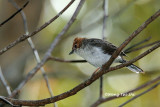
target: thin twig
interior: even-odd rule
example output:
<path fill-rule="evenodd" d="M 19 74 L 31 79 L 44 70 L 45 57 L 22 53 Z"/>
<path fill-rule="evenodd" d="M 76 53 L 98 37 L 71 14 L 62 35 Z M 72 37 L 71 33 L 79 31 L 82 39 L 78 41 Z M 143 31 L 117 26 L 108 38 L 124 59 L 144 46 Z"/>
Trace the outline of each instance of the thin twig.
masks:
<path fill-rule="evenodd" d="M 58 58 L 51 56 L 53 57 L 49 57 L 49 60 L 58 61 L 59 62 L 72 63 L 84 63 L 88 61 L 84 60 L 66 60 Z"/>
<path fill-rule="evenodd" d="M 157 87 L 160 83 L 159 81 L 158 83 L 157 83 L 148 89 L 137 95 L 133 97 L 124 103 L 119 106 L 120 107 L 122 107 L 135 99 L 143 95 Z"/>
<path fill-rule="evenodd" d="M 23 7 L 18 10 L 12 15 L 7 19 L 0 24 L 0 27 L 6 23 L 10 20 L 20 12 L 28 5 L 29 1 L 29 0 L 23 5 Z"/>
<path fill-rule="evenodd" d="M 108 101 L 119 98 L 124 97 L 126 97 L 123 95 L 129 95 L 127 94 L 132 93 L 144 88 L 158 81 L 160 81 L 160 76 L 158 76 L 158 77 L 140 86 L 134 89 L 124 93 L 119 94 L 119 96 L 113 96 L 101 99 L 94 103 L 91 107 L 96 107 L 101 104 Z"/>
<path fill-rule="evenodd" d="M 102 5 L 103 11 L 103 21 L 102 34 L 102 39 L 105 40 L 106 39 L 105 35 L 106 37 L 105 33 L 106 29 L 106 22 L 108 15 L 108 0 L 103 0 L 103 7 Z M 99 98 L 102 98 L 103 96 L 103 74 L 100 78 L 100 89 Z"/>
<path fill-rule="evenodd" d="M 40 59 L 39 53 L 38 53 L 37 49 L 36 49 L 34 44 L 30 36 L 27 40 L 28 40 L 28 42 L 32 49 L 36 59 L 37 63 L 40 63 L 41 60 Z M 53 91 L 52 93 L 51 85 L 50 87 L 48 76 L 47 77 L 46 72 L 42 66 L 40 69 L 41 71 L 47 86 L 49 92 L 52 97 L 54 96 Z M 23 10 L 20 12 L 23 20 L 25 33 L 26 35 L 30 34 L 28 33 L 29 31 L 28 30 L 27 19 L 25 13 L 24 14 Z M 9 0 L 13 5 L 16 9 L 19 9 L 19 7 L 15 1 L 13 0 Z M 58 104 L 54 103 L 54 107 L 57 107 L 57 105 Z"/>
<path fill-rule="evenodd" d="M 103 0 L 103 8 L 102 6 L 103 10 L 103 21 L 102 34 L 102 39 L 105 40 L 106 39 L 105 35 L 106 36 L 105 32 L 106 30 L 106 23 L 108 15 L 108 0 Z"/>
<path fill-rule="evenodd" d="M 80 10 L 83 5 L 85 0 L 81 0 L 78 6 L 70 20 L 63 29 L 57 36 L 52 43 L 50 47 L 47 52 L 46 52 L 44 57 L 40 63 L 38 63 L 36 67 L 29 72 L 25 79 L 21 82 L 17 88 L 13 91 L 12 96 L 15 96 L 27 82 L 33 77 L 36 73 L 47 61 L 50 57 L 51 55 L 51 53 L 57 44 L 60 40 L 60 39 L 68 30 L 75 20 L 77 16 L 80 11 Z M 69 6 L 71 5 L 67 5 L 65 8 Z"/>
<path fill-rule="evenodd" d="M 2 96 L 0 96 L 0 100 L 2 100 L 4 104 L 8 104 L 12 106 L 12 107 L 16 106 L 14 105 L 8 100 L 4 97 Z"/>
<path fill-rule="evenodd" d="M 148 37 L 148 38 L 141 41 L 135 44 L 124 50 L 125 53 L 130 53 L 127 51 L 130 51 L 134 48 L 144 43 L 149 41 L 151 38 L 152 37 Z"/>
<path fill-rule="evenodd" d="M 49 92 L 52 97 L 54 96 L 54 95 L 51 88 L 48 77 L 44 68 L 42 66 L 40 69 L 41 71 L 47 86 Z M 31 38 L 28 38 L 28 41 L 30 45 L 32 48 L 34 54 L 38 64 L 39 63 L 41 62 L 38 52 L 35 47 Z M 55 102 L 54 105 L 55 107 L 59 107 L 58 106 Z"/>
<path fill-rule="evenodd" d="M 129 50 L 126 52 L 125 51 L 126 54 L 129 53 L 137 51 L 150 46 L 157 44 L 159 42 L 160 42 L 160 41 L 156 41 L 155 42 L 147 44 L 143 46 L 133 49 Z"/>
<path fill-rule="evenodd" d="M 103 74 L 100 78 L 100 88 L 99 95 L 99 99 L 103 98 Z"/>
<path fill-rule="evenodd" d="M 0 65 L 0 79 L 2 82 L 2 83 L 6 89 L 6 90 L 9 96 L 10 94 L 11 96 L 11 89 L 9 85 L 7 84 L 6 80 L 3 75 L 2 70 Z"/>
<path fill-rule="evenodd" d="M 10 49 L 21 42 L 22 42 L 28 38 L 33 36 L 45 28 L 58 18 L 58 17 L 66 11 L 75 0 L 71 0 L 69 4 L 60 12 L 54 17 L 50 20 L 41 26 L 30 34 L 28 35 L 25 34 L 19 37 L 18 39 L 11 43 L 7 46 L 5 47 L 1 50 L 0 51 L 0 55 L 2 55 L 2 54 Z"/>

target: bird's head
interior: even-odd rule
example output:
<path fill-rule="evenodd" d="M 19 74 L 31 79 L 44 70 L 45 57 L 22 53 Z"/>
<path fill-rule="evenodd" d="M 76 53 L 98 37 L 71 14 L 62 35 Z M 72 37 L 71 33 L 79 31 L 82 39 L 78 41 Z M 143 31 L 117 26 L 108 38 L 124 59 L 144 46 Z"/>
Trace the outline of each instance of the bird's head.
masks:
<path fill-rule="evenodd" d="M 76 37 L 73 42 L 72 49 L 72 51 L 68 54 L 70 55 L 74 53 L 76 50 L 77 52 L 77 49 L 81 48 L 82 44 L 82 41 L 86 38 L 80 38 Z"/>

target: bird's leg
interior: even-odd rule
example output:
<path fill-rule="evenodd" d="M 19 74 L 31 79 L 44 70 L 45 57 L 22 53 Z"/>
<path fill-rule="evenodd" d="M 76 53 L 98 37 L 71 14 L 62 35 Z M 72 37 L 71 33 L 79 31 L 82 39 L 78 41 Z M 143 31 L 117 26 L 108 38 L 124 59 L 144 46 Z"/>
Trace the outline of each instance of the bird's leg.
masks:
<path fill-rule="evenodd" d="M 100 67 L 98 68 L 94 71 L 92 75 L 95 75 L 100 69 Z"/>

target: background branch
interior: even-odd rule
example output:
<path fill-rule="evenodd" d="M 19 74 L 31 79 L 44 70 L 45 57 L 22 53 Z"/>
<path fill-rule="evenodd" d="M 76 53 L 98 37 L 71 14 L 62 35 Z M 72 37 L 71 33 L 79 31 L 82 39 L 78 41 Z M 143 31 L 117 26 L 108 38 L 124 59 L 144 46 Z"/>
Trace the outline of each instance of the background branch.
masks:
<path fill-rule="evenodd" d="M 103 0 L 103 7 L 102 5 L 103 11 L 103 21 L 102 34 L 102 39 L 105 40 L 106 39 L 105 35 L 106 36 L 105 32 L 106 30 L 106 23 L 108 15 L 108 0 Z"/>
<path fill-rule="evenodd" d="M 71 6 L 69 5 L 73 5 L 71 4 L 76 0 L 71 0 L 69 4 L 60 12 L 54 17 L 50 20 L 41 26 L 30 34 L 28 35 L 25 34 L 19 37 L 18 39 L 11 43 L 7 46 L 5 47 L 1 50 L 0 51 L 0 55 L 1 55 L 5 52 L 7 51 L 21 42 L 22 42 L 28 38 L 33 36 L 45 28 L 54 21 L 62 14 Z"/>
<path fill-rule="evenodd" d="M 105 32 L 106 30 L 106 22 L 108 15 L 108 0 L 103 0 L 102 8 L 103 10 L 103 21 L 102 34 L 102 40 L 105 40 L 106 39 L 105 35 L 106 36 Z M 100 89 L 99 98 L 101 99 L 103 96 L 103 76 L 101 76 L 100 79 Z"/>
<path fill-rule="evenodd" d="M 136 48 L 134 49 L 128 50 L 124 53 L 127 53 L 125 54 L 137 51 L 142 49 L 156 44 L 160 42 L 160 41 L 157 41 L 150 43 Z"/>
<path fill-rule="evenodd" d="M 38 53 L 37 49 L 36 49 L 34 44 L 30 36 L 27 40 L 29 44 L 32 49 L 34 55 L 36 59 L 37 63 L 40 63 L 41 60 L 40 59 L 39 53 Z M 51 88 L 48 77 L 46 74 L 46 72 L 44 68 L 42 66 L 40 69 L 44 78 L 44 79 L 46 83 L 46 85 L 51 96 L 52 98 L 54 95 Z M 29 33 L 27 22 L 27 19 L 25 14 L 23 10 L 20 12 L 20 13 L 22 17 L 24 25 L 25 34 L 28 35 Z M 20 9 L 16 2 L 13 0 L 9 0 L 15 8 L 19 10 Z M 55 103 L 54 102 L 54 107 L 58 107 L 59 106 Z M 10 93 L 9 97 L 11 95 Z"/>
<path fill-rule="evenodd" d="M 29 1 L 29 0 L 22 6 L 24 7 L 20 8 L 18 9 L 20 10 L 18 10 L 12 15 L 7 19 L 0 24 L 0 27 L 6 23 L 10 20 L 20 12 L 28 5 Z"/>
<path fill-rule="evenodd" d="M 2 70 L 0 65 L 0 79 L 2 83 L 6 89 L 6 90 L 9 96 L 10 94 L 11 96 L 11 91 L 10 87 L 7 83 L 3 75 Z"/>
<path fill-rule="evenodd" d="M 12 107 L 16 106 L 14 105 L 4 97 L 2 96 L 0 96 L 0 100 L 3 101 L 2 103 L 11 105 Z"/>
<path fill-rule="evenodd" d="M 75 20 L 80 10 L 83 5 L 85 0 L 81 0 L 78 6 L 70 20 L 63 29 L 57 36 L 52 43 L 50 47 L 47 52 L 46 52 L 44 57 L 40 63 L 38 63 L 36 67 L 29 72 L 25 79 L 21 82 L 17 88 L 13 91 L 12 96 L 15 96 L 28 81 L 33 77 L 36 73 L 47 61 L 50 57 L 52 52 L 56 45 L 59 41 L 62 36 L 66 33 Z M 68 8 L 68 5 L 67 6 Z"/>
<path fill-rule="evenodd" d="M 54 57 L 49 57 L 49 60 L 51 60 L 59 62 L 72 63 L 84 63 L 88 61 L 84 60 L 66 60 Z"/>
<path fill-rule="evenodd" d="M 129 53 L 132 49 L 144 43 L 149 41 L 151 38 L 152 37 L 148 37 L 148 38 L 141 41 L 135 44 L 124 50 L 125 53 Z"/>

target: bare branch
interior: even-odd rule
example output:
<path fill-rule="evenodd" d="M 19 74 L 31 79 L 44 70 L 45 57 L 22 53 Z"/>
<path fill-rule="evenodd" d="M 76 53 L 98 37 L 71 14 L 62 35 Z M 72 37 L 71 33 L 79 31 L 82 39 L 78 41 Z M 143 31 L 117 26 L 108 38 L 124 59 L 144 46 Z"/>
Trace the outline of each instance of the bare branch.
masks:
<path fill-rule="evenodd" d="M 103 98 L 103 74 L 100 78 L 100 90 L 99 95 L 99 99 Z"/>
<path fill-rule="evenodd" d="M 0 27 L 6 23 L 10 20 L 20 12 L 28 5 L 29 1 L 29 0 L 23 5 L 23 7 L 18 10 L 12 15 L 7 19 L 0 24 Z"/>
<path fill-rule="evenodd" d="M 2 70 L 0 65 L 0 79 L 2 82 L 2 83 L 6 89 L 6 90 L 9 96 L 10 94 L 11 96 L 11 91 L 10 87 L 7 83 L 3 75 Z"/>
<path fill-rule="evenodd" d="M 13 107 L 14 107 L 14 105 L 4 97 L 2 96 L 0 96 L 0 99 L 2 102 L 3 103 L 11 105 Z"/>
<path fill-rule="evenodd" d="M 40 63 L 41 60 L 40 59 L 39 53 L 38 53 L 37 49 L 36 49 L 34 44 L 30 36 L 27 40 L 28 40 L 28 42 L 32 49 L 37 62 L 38 63 Z M 42 66 L 40 69 L 41 71 L 47 86 L 49 92 L 52 97 L 54 96 L 50 85 L 49 82 L 48 77 L 45 72 L 46 72 Z M 24 12 L 25 11 L 22 11 L 20 12 L 23 20 L 25 33 L 27 36 L 29 34 L 27 22 L 26 16 Z M 19 7 L 15 1 L 13 0 L 9 0 L 13 5 L 15 8 L 19 9 Z M 58 104 L 54 103 L 54 106 L 57 107 L 57 105 Z"/>
<path fill-rule="evenodd" d="M 156 41 L 155 42 L 147 44 L 143 46 L 133 49 L 127 51 L 126 53 L 129 53 L 137 51 L 150 46 L 157 44 L 159 42 L 160 42 L 160 41 Z"/>
<path fill-rule="evenodd" d="M 102 39 L 105 40 L 106 39 L 105 35 L 106 37 L 105 33 L 106 29 L 106 23 L 108 15 L 108 0 L 103 0 L 103 7 L 102 5 L 103 11 L 103 21 L 102 34 Z M 103 93 L 103 76 L 101 76 L 100 79 L 100 89 L 99 98 L 102 98 L 103 96 L 102 97 Z"/>
<path fill-rule="evenodd" d="M 49 57 L 49 60 L 51 60 L 59 62 L 72 63 L 84 63 L 88 61 L 84 60 L 66 60 L 54 57 Z"/>
<path fill-rule="evenodd" d="M 102 39 L 105 40 L 105 36 L 106 24 L 107 19 L 108 15 L 108 0 L 103 0 L 103 8 L 102 6 L 103 10 L 103 21 L 102 34 Z"/>
<path fill-rule="evenodd" d="M 13 47 L 21 42 L 22 42 L 28 38 L 33 36 L 42 30 L 54 21 L 62 14 L 66 11 L 75 0 L 71 0 L 71 2 L 60 12 L 54 17 L 50 20 L 34 31 L 30 34 L 28 35 L 25 34 L 19 37 L 18 39 L 11 43 L 7 46 L 5 47 L 1 50 L 0 51 L 0 55 L 1 55 L 5 52 Z"/>
<path fill-rule="evenodd" d="M 40 63 L 38 63 L 36 67 L 29 72 L 25 79 L 21 82 L 17 88 L 13 91 L 12 96 L 15 96 L 26 83 L 33 77 L 36 73 L 46 62 L 50 57 L 51 56 L 51 52 L 52 52 L 56 45 L 59 41 L 62 36 L 66 33 L 75 20 L 81 8 L 84 3 L 85 0 L 81 0 L 78 6 L 70 20 L 63 29 L 57 36 L 52 43 L 50 47 L 47 52 L 46 52 L 44 57 Z M 67 6 L 68 8 L 68 5 Z"/>
<path fill-rule="evenodd" d="M 49 92 L 52 97 L 54 96 L 54 95 L 51 88 L 48 77 L 44 68 L 42 66 L 40 69 L 41 71 L 47 86 Z M 31 38 L 28 38 L 28 41 L 29 43 L 32 48 L 34 54 L 38 64 L 39 63 L 41 62 L 37 49 L 35 47 Z M 56 106 L 54 107 L 57 107 L 57 104 L 53 104 Z"/>
<path fill-rule="evenodd" d="M 125 53 L 129 53 L 132 49 L 148 41 L 152 38 L 150 37 L 146 38 L 148 39 L 144 39 L 144 40 L 137 43 L 124 50 Z"/>
<path fill-rule="evenodd" d="M 135 96 L 124 103 L 119 106 L 120 107 L 121 107 L 132 101 L 137 98 L 143 95 L 157 87 L 160 83 L 159 81 L 158 83 L 157 83 L 148 89 L 141 93 Z"/>

